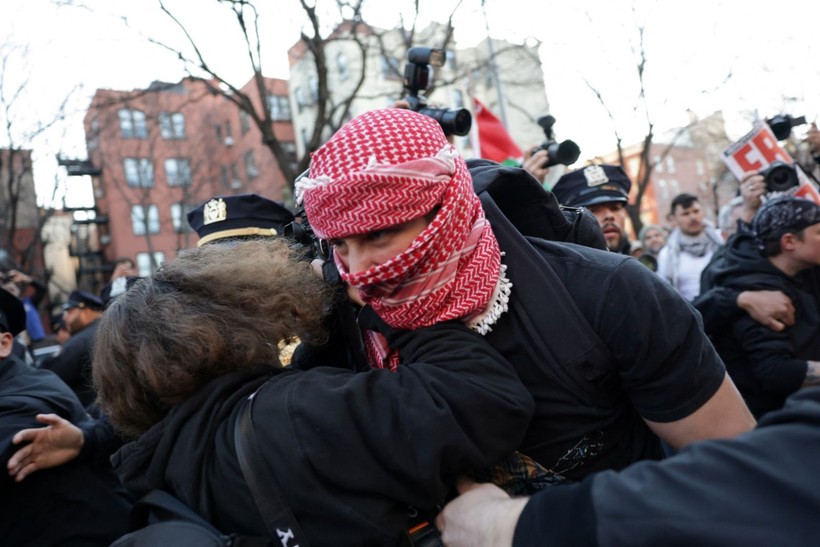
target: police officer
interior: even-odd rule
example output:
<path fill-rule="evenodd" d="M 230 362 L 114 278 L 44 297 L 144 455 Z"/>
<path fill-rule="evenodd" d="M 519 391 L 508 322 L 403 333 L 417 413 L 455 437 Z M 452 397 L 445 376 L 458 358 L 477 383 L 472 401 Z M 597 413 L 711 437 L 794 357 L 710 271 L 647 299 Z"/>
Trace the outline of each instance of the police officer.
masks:
<path fill-rule="evenodd" d="M 625 228 L 627 213 L 626 208 L 631 182 L 624 170 L 619 166 L 594 164 L 569 173 L 561 177 L 552 189 L 560 204 L 571 207 L 586 207 L 595 215 L 603 232 L 609 251 L 630 255 L 630 243 Z"/>

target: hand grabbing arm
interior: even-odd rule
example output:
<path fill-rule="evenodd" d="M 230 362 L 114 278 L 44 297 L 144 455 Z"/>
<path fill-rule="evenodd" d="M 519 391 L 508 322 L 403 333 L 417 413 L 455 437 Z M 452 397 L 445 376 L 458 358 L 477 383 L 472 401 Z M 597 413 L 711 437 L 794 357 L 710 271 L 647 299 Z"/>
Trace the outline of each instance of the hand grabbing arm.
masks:
<path fill-rule="evenodd" d="M 79 454 L 84 442 L 84 437 L 82 431 L 70 422 L 54 414 L 39 414 L 35 418 L 47 427 L 26 429 L 22 430 L 15 434 L 12 440 L 13 444 L 29 443 L 21 448 L 9 459 L 7 466 L 9 474 L 19 482 L 32 473 L 38 470 L 54 467 L 64 464 L 76 458 Z"/>

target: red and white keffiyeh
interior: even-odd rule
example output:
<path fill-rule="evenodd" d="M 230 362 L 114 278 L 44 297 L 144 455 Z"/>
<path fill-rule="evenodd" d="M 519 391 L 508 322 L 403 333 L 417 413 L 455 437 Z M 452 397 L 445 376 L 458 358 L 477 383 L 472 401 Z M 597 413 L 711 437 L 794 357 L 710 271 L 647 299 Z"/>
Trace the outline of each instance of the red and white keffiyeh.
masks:
<path fill-rule="evenodd" d="M 473 188 L 466 164 L 432 118 L 404 109 L 384 109 L 365 113 L 344 125 L 330 140 L 312 155 L 310 172 L 297 183 L 297 201 L 303 200 L 308 218 L 316 234 L 323 239 L 335 239 L 400 225 L 426 215 L 438 206 L 438 213 L 406 250 L 387 262 L 358 273 L 350 274 L 335 254 L 335 260 L 344 281 L 360 290 L 362 298 L 392 327 L 410 330 L 449 320 L 461 319 L 480 332 L 486 334 L 506 307 L 511 286 L 505 277 L 499 247 Z M 367 345 L 372 366 L 395 369 L 399 356 L 389 349 L 380 333 L 368 333 Z"/>

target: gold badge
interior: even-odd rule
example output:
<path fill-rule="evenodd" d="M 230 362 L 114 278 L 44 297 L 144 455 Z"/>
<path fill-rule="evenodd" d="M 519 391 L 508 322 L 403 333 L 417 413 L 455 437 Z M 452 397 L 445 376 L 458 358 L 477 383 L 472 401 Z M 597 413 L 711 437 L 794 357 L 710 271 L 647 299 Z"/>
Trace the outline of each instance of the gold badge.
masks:
<path fill-rule="evenodd" d="M 590 187 L 599 186 L 610 181 L 605 171 L 601 165 L 591 165 L 582 170 L 587 181 L 587 185 Z"/>
<path fill-rule="evenodd" d="M 217 199 L 215 198 L 205 204 L 203 212 L 203 224 L 206 225 L 216 222 L 227 220 L 227 208 L 225 203 L 222 198 Z"/>

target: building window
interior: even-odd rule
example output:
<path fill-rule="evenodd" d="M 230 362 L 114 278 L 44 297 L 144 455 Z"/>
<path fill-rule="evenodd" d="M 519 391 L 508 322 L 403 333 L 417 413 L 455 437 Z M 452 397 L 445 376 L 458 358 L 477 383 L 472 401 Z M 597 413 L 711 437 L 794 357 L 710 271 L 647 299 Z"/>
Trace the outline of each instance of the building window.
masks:
<path fill-rule="evenodd" d="M 318 78 L 315 76 L 311 76 L 309 79 L 309 89 L 312 102 L 311 104 L 315 104 L 318 103 L 319 97 L 319 87 Z"/>
<path fill-rule="evenodd" d="M 191 183 L 191 168 L 189 159 L 173 158 L 169 158 L 164 161 L 164 165 L 166 174 L 166 179 L 168 186 L 189 186 Z"/>
<path fill-rule="evenodd" d="M 666 181 L 663 179 L 658 179 L 656 183 L 656 187 L 657 187 L 659 191 L 659 195 L 660 199 L 665 201 L 669 200 L 669 192 Z"/>
<path fill-rule="evenodd" d="M 221 180 L 223 187 L 227 188 L 228 187 L 230 182 L 229 177 L 229 173 L 228 166 L 223 164 L 220 167 Z"/>
<path fill-rule="evenodd" d="M 386 79 L 401 79 L 402 73 L 400 69 L 401 65 L 400 61 L 394 57 L 382 56 L 380 59 L 380 65 L 382 76 Z"/>
<path fill-rule="evenodd" d="M 153 166 L 151 160 L 146 158 L 124 158 L 124 165 L 125 177 L 127 184 L 131 187 L 150 188 L 154 186 Z"/>
<path fill-rule="evenodd" d="M 704 175 L 705 170 L 704 168 L 704 164 L 701 160 L 697 160 L 696 163 L 696 171 L 697 175 L 701 176 Z"/>
<path fill-rule="evenodd" d="M 179 233 L 182 232 L 191 232 L 192 230 L 188 222 L 187 217 L 188 213 L 196 207 L 195 205 L 180 203 L 173 203 L 170 207 L 173 228 L 175 232 Z"/>
<path fill-rule="evenodd" d="M 153 253 L 153 265 L 152 262 L 152 258 L 151 253 L 146 252 L 137 253 L 137 265 L 140 277 L 146 277 L 150 276 L 154 269 L 159 266 L 164 262 L 165 256 L 163 252 L 157 252 Z"/>
<path fill-rule="evenodd" d="M 666 161 L 666 168 L 667 172 L 671 174 L 675 173 L 675 162 L 673 157 L 671 156 L 667 156 Z"/>
<path fill-rule="evenodd" d="M 336 57 L 336 63 L 340 81 L 344 81 L 348 79 L 349 75 L 348 63 L 346 56 L 343 52 L 339 52 Z"/>
<path fill-rule="evenodd" d="M 256 178 L 259 174 L 255 159 L 254 150 L 248 150 L 245 154 L 244 158 L 245 166 L 247 174 L 249 180 Z"/>
<path fill-rule="evenodd" d="M 244 110 L 240 110 L 239 114 L 240 126 L 241 132 L 243 135 L 250 131 L 251 124 L 250 115 L 246 112 Z"/>
<path fill-rule="evenodd" d="M 663 171 L 663 165 L 661 157 L 659 155 L 655 155 L 653 161 L 654 169 L 656 173 L 662 173 Z"/>
<path fill-rule="evenodd" d="M 160 223 L 158 209 L 156 205 L 151 204 L 147 206 L 139 205 L 132 205 L 131 212 L 132 227 L 135 236 L 140 236 L 148 234 L 158 234 L 160 231 Z"/>
<path fill-rule="evenodd" d="M 675 179 L 671 179 L 669 182 L 670 187 L 670 191 L 673 196 L 678 196 L 681 192 L 680 186 L 679 182 Z"/>
<path fill-rule="evenodd" d="M 268 95 L 268 104 L 271 114 L 272 121 L 287 121 L 291 119 L 290 106 L 288 97 L 279 95 Z"/>
<path fill-rule="evenodd" d="M 232 135 L 232 127 L 229 121 L 224 124 L 225 133 L 224 144 L 227 146 L 233 146 L 234 142 Z"/>
<path fill-rule="evenodd" d="M 298 167 L 297 151 L 296 142 L 282 142 L 281 145 L 288 157 L 291 170 L 295 171 Z"/>
<path fill-rule="evenodd" d="M 181 112 L 170 113 L 164 112 L 159 114 L 159 125 L 162 138 L 167 139 L 185 139 L 185 121 L 184 116 Z"/>
<path fill-rule="evenodd" d="M 238 189 L 242 187 L 242 182 L 240 178 L 239 179 L 237 164 L 232 162 L 230 165 L 230 172 L 231 180 L 230 185 L 232 189 Z"/>
<path fill-rule="evenodd" d="M 305 95 L 304 89 L 300 87 L 294 88 L 294 98 L 297 106 L 298 112 L 302 112 L 303 108 L 310 105 Z"/>
<path fill-rule="evenodd" d="M 460 89 L 453 89 L 453 104 L 456 109 L 464 108 L 464 104 L 463 93 Z"/>
<path fill-rule="evenodd" d="M 146 117 L 144 113 L 138 110 L 132 109 L 120 109 L 118 113 L 121 131 L 121 137 L 126 139 L 131 138 L 146 139 L 148 135 L 147 132 Z"/>

